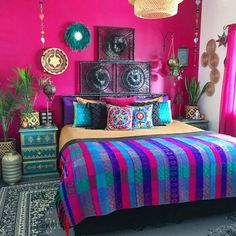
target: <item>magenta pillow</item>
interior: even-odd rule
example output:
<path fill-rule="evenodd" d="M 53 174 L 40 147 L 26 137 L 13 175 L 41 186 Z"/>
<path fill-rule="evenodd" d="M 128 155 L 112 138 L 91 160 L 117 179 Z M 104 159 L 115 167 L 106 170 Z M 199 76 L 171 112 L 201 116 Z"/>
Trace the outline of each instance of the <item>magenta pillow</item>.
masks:
<path fill-rule="evenodd" d="M 136 97 L 134 96 L 130 97 L 105 97 L 104 99 L 107 104 L 116 105 L 122 107 L 126 107 L 124 106 L 130 105 L 136 101 Z"/>
<path fill-rule="evenodd" d="M 133 108 L 134 107 L 121 107 L 117 106 L 107 105 L 107 125 L 106 129 L 109 130 L 128 130 L 132 129 Z"/>

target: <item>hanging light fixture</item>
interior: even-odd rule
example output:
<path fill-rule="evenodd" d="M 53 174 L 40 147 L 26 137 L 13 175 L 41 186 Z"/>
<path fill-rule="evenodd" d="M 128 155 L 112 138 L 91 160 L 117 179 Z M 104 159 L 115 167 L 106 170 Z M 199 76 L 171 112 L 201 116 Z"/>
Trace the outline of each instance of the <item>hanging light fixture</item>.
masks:
<path fill-rule="evenodd" d="M 134 4 L 134 12 L 137 17 L 148 19 L 156 19 L 170 17 L 176 15 L 178 10 L 178 4 L 182 2 L 184 0 L 128 0 L 130 4 Z"/>

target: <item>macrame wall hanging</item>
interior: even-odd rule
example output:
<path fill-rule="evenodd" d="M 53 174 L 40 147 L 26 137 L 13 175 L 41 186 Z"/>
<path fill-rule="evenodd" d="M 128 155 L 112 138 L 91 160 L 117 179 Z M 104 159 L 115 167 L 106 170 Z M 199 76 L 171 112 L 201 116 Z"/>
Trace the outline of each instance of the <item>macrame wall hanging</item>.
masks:
<path fill-rule="evenodd" d="M 44 70 L 44 72 L 51 74 L 57 75 L 62 73 L 67 69 L 68 65 L 68 58 L 65 52 L 62 50 L 58 48 L 50 48 L 46 50 L 45 49 L 45 41 L 46 43 L 45 35 L 45 31 L 44 20 L 45 16 L 44 11 L 44 4 L 43 0 L 40 0 L 39 5 L 40 3 L 40 13 L 39 17 L 41 22 L 41 28 L 40 34 L 41 34 L 40 38 L 42 45 L 42 50 L 41 63 Z"/>
<path fill-rule="evenodd" d="M 81 51 L 85 49 L 89 45 L 91 40 L 91 36 L 90 32 L 86 26 L 80 23 L 74 23 L 68 27 L 65 33 L 65 40 L 67 44 L 71 49 L 76 51 L 80 50 Z"/>

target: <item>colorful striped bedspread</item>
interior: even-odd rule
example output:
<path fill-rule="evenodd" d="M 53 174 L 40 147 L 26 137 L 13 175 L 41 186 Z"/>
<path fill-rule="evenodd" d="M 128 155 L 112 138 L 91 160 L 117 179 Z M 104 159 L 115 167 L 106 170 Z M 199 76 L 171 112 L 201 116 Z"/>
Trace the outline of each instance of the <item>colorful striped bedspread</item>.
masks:
<path fill-rule="evenodd" d="M 119 209 L 134 208 L 146 206 L 177 203 L 202 200 L 207 199 L 215 199 L 236 196 L 236 138 L 224 135 L 212 133 L 200 133 L 199 134 L 166 136 L 160 137 L 127 138 L 123 139 L 109 140 L 94 140 L 83 141 L 79 140 L 68 143 L 62 150 L 60 154 L 60 167 L 62 171 L 60 185 L 57 197 L 57 209 L 61 224 L 66 229 L 79 223 L 84 219 L 91 216 L 99 216 L 108 214 Z"/>

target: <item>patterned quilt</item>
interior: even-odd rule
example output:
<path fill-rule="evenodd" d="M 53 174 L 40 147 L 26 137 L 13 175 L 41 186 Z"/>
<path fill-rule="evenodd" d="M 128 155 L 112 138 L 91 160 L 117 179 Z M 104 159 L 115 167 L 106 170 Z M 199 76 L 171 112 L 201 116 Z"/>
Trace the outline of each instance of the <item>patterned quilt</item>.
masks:
<path fill-rule="evenodd" d="M 117 210 L 121 209 L 164 204 L 177 203 L 210 199 L 215 199 L 236 196 L 236 138 L 220 134 L 199 132 L 199 134 L 174 135 L 172 136 L 115 139 L 113 140 L 74 140 L 65 145 L 60 154 L 60 168 L 62 172 L 59 190 L 57 196 L 57 209 L 61 224 L 66 230 L 71 227 L 79 223 L 84 219 L 91 216 L 98 216 L 105 215 Z"/>

